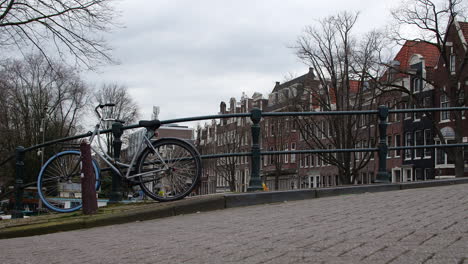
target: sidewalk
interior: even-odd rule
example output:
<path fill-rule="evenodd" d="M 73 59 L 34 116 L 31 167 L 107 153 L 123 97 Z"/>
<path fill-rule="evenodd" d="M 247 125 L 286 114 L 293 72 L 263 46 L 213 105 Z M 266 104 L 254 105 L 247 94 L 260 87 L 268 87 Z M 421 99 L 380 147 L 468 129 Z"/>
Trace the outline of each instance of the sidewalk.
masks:
<path fill-rule="evenodd" d="M 0 221 L 0 239 L 38 235 L 64 231 L 118 224 L 161 218 L 178 215 L 246 206 L 317 198 L 350 194 L 368 193 L 430 187 L 468 183 L 468 178 L 457 178 L 459 179 L 441 180 L 396 184 L 381 184 L 358 186 L 351 186 L 331 188 L 286 191 L 233 194 L 218 194 L 185 198 L 179 201 L 168 203 L 149 202 L 126 205 L 116 205 L 100 208 L 98 214 L 87 216 L 79 212 L 63 214 L 54 214 L 20 219 L 4 220 Z"/>

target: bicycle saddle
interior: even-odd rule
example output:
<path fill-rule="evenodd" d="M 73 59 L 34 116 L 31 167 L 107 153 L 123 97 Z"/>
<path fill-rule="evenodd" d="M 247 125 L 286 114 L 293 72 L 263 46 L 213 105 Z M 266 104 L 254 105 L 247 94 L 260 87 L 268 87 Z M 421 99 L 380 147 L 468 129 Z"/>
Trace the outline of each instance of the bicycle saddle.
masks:
<path fill-rule="evenodd" d="M 156 119 L 154 120 L 143 120 L 139 121 L 139 125 L 146 128 L 151 128 L 156 129 L 160 127 L 161 125 L 160 121 Z"/>

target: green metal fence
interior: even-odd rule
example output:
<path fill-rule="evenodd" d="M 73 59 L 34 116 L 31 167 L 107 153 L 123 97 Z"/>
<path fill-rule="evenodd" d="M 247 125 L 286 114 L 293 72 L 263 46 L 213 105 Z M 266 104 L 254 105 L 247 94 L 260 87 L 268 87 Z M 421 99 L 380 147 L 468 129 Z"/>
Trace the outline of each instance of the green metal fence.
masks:
<path fill-rule="evenodd" d="M 207 155 L 202 155 L 201 159 L 208 159 L 237 156 L 251 156 L 251 174 L 248 191 L 257 191 L 262 190 L 262 183 L 260 178 L 261 156 L 264 155 L 320 153 L 359 152 L 377 152 L 379 157 L 378 162 L 378 171 L 375 183 L 385 183 L 389 182 L 386 165 L 387 152 L 390 150 L 398 150 L 428 148 L 467 147 L 468 143 L 428 145 L 393 147 L 387 146 L 386 138 L 387 124 L 386 120 L 389 114 L 398 113 L 430 112 L 447 111 L 467 111 L 468 107 L 436 108 L 408 109 L 389 109 L 385 106 L 379 106 L 377 110 L 347 111 L 309 112 L 264 112 L 256 108 L 251 110 L 250 113 L 241 113 L 203 116 L 164 120 L 160 121 L 162 125 L 167 124 L 206 120 L 246 117 L 250 117 L 252 123 L 251 127 L 252 143 L 250 152 L 236 153 L 222 153 Z M 309 116 L 326 116 L 329 115 L 377 115 L 378 121 L 379 140 L 376 148 L 330 149 L 320 149 L 277 151 L 262 151 L 260 145 L 260 123 L 263 117 L 281 117 L 288 116 L 292 117 Z M 21 206 L 21 199 L 24 187 L 32 184 L 23 182 L 24 165 L 24 156 L 28 152 L 55 144 L 87 137 L 91 136 L 91 132 L 83 134 L 59 139 L 26 148 L 20 146 L 16 148 L 16 153 L 0 163 L 1 166 L 10 160 L 15 157 L 16 162 L 15 183 L 15 191 L 16 203 L 15 207 L 19 213 Z M 101 130 L 100 134 L 109 133 L 114 133 L 114 140 L 120 140 L 123 131 L 141 127 L 137 124 L 126 126 L 113 126 L 113 129 Z M 120 144 L 114 144 L 114 153 L 120 153 Z"/>

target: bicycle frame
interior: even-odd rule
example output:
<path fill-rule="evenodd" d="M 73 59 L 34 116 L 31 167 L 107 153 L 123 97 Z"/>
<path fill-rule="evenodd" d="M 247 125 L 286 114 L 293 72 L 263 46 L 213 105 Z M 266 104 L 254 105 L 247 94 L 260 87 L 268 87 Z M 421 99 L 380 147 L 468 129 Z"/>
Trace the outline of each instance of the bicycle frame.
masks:
<path fill-rule="evenodd" d="M 146 128 L 146 133 L 144 133 L 143 138 L 139 143 L 137 150 L 133 156 L 130 164 L 123 163 L 115 160 L 114 158 L 110 157 L 104 149 L 102 145 L 99 130 L 101 121 L 113 121 L 111 120 L 106 120 L 101 118 L 100 123 L 97 124 L 96 124 L 95 128 L 90 137 L 89 142 L 94 153 L 106 163 L 108 164 L 113 171 L 117 173 L 120 177 L 124 177 L 125 179 L 129 179 L 141 176 L 148 174 L 154 174 L 154 170 L 149 172 L 136 174 L 131 175 L 132 169 L 137 162 L 137 158 L 142 151 L 145 145 L 152 149 L 162 163 L 163 164 L 163 168 L 157 171 L 163 171 L 168 168 L 167 164 L 154 147 L 150 140 L 154 136 L 154 132 L 150 129 Z M 100 151 L 91 145 L 95 138 L 97 138 L 98 145 Z M 117 166 L 123 167 L 127 169 L 125 176 L 122 173 Z M 153 178 L 147 182 L 155 180 Z M 100 154 L 101 151 L 104 155 Z"/>

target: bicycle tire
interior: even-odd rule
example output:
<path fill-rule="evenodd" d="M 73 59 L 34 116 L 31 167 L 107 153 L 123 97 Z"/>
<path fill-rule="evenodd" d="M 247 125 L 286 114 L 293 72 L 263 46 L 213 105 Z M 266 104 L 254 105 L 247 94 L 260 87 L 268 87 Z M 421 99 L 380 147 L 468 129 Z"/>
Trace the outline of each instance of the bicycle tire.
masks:
<path fill-rule="evenodd" d="M 164 160 L 168 167 L 164 168 L 163 164 L 154 152 L 152 148 L 148 147 L 140 154 L 137 173 L 145 174 L 138 177 L 141 188 L 146 195 L 155 200 L 162 202 L 172 201 L 181 199 L 190 194 L 198 185 L 200 181 L 202 169 L 200 155 L 194 147 L 185 141 L 174 138 L 164 138 L 153 142 L 153 146 Z"/>
<path fill-rule="evenodd" d="M 73 193 L 81 193 L 81 156 L 80 151 L 70 150 L 58 153 L 50 158 L 43 166 L 38 176 L 37 184 L 39 196 L 45 206 L 51 210 L 62 213 L 71 212 L 78 210 L 82 207 L 82 200 L 81 195 L 77 197 L 67 197 L 67 188 L 69 190 L 68 194 Z M 98 190 L 100 185 L 100 171 L 97 162 L 93 159 L 93 165 L 96 178 L 96 190 Z"/>

